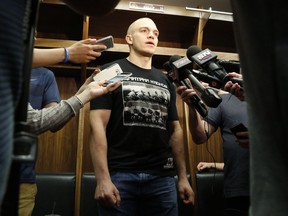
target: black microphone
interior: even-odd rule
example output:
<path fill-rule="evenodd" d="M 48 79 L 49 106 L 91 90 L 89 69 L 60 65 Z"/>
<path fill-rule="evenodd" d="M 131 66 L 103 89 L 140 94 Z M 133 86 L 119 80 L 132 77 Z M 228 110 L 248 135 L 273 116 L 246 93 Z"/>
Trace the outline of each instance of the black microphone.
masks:
<path fill-rule="evenodd" d="M 178 74 L 174 72 L 176 71 L 174 69 L 171 65 L 171 61 L 172 63 L 182 57 L 175 55 L 173 56 L 171 56 L 169 60 L 169 66 L 167 62 L 164 63 L 163 67 L 167 72 L 167 76 L 170 81 L 178 86 L 184 86 L 188 89 L 192 89 L 191 88 L 186 82 L 178 80 Z M 201 99 L 196 95 L 192 95 L 194 96 L 190 97 L 191 104 L 197 111 L 202 117 L 206 117 L 208 113 L 208 111 L 205 105 Z"/>
<path fill-rule="evenodd" d="M 183 57 L 178 60 L 171 62 L 175 71 L 177 71 L 179 81 L 180 80 L 184 80 L 184 83 L 186 78 L 188 78 L 192 84 L 193 85 L 197 88 L 201 95 L 200 96 L 201 98 L 207 106 L 212 107 L 216 107 L 220 104 L 222 100 L 218 94 L 216 94 L 216 92 L 210 88 L 205 88 L 202 84 L 193 74 L 188 68 L 192 67 L 191 66 L 191 62 L 187 57 Z"/>
<path fill-rule="evenodd" d="M 168 78 L 171 83 L 175 83 L 178 86 L 182 85 L 181 84 L 179 80 L 178 82 L 176 75 L 172 70 L 172 68 L 169 61 L 166 61 L 163 65 L 164 70 L 168 73 L 166 74 Z"/>
<path fill-rule="evenodd" d="M 233 83 L 237 83 L 241 86 L 243 86 L 243 79 L 235 78 L 234 77 L 230 77 L 223 67 L 216 63 L 216 61 L 217 55 L 212 52 L 208 49 L 203 50 L 203 51 L 198 47 L 194 45 L 188 48 L 186 54 L 189 60 L 196 63 L 199 67 L 207 71 L 209 74 L 214 75 L 219 79 L 225 82 L 232 81 Z"/>
<path fill-rule="evenodd" d="M 231 60 L 218 60 L 217 63 L 224 68 L 226 72 L 233 72 L 240 73 L 240 63 L 239 61 Z"/>
<path fill-rule="evenodd" d="M 215 88 L 219 89 L 222 88 L 223 84 L 225 84 L 225 83 L 217 78 L 218 77 L 212 76 L 210 75 L 205 72 L 193 69 L 192 72 L 193 74 L 197 79 L 209 84 L 209 86 Z M 170 58 L 170 62 L 169 61 L 165 62 L 163 65 L 164 69 L 167 71 L 171 71 L 172 69 L 171 64 L 169 63 L 172 62 L 172 63 L 182 58 L 182 57 L 178 55 L 175 55 Z M 190 68 L 194 67 L 193 66 L 191 61 L 186 57 L 185 57 L 184 61 L 186 62 L 189 67 Z M 176 73 L 173 72 L 173 73 L 169 75 L 176 76 Z M 177 78 L 178 77 L 174 78 L 177 79 Z"/>
<path fill-rule="evenodd" d="M 219 80 L 217 77 L 210 75 L 205 72 L 201 72 L 203 71 L 193 69 L 192 72 L 193 74 L 197 79 L 209 84 L 209 86 L 215 88 L 219 89 L 222 88 L 223 84 L 224 84 L 223 81 Z"/>

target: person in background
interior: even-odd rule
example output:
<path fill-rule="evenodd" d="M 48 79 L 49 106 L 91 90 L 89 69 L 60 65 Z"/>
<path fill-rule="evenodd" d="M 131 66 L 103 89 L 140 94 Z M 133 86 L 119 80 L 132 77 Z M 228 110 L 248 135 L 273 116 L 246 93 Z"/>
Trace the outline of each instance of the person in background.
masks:
<path fill-rule="evenodd" d="M 248 131 L 244 132 L 239 132 L 234 135 L 230 129 L 241 123 L 248 127 L 247 104 L 245 100 L 239 100 L 237 97 L 230 93 L 219 94 L 222 99 L 222 101 L 218 107 L 208 109 L 208 115 L 204 118 L 201 117 L 190 102 L 190 97 L 196 94 L 195 89 L 188 89 L 183 86 L 181 86 L 177 88 L 177 92 L 189 107 L 189 127 L 193 140 L 197 144 L 201 144 L 206 142 L 212 134 L 220 127 L 223 142 L 224 168 L 224 197 L 225 203 L 224 210 L 225 216 L 247 216 L 248 214 L 250 203 L 249 174 L 249 148 L 243 147 L 241 143 L 245 143 L 246 146 L 249 146 L 249 142 Z M 230 91 L 231 83 L 227 83 L 224 89 Z M 246 137 L 240 137 L 241 133 L 245 133 Z M 231 76 L 235 76 L 232 73 Z"/>
<path fill-rule="evenodd" d="M 28 109 L 27 122 L 30 127 L 30 131 L 38 135 L 44 132 L 48 131 L 55 132 L 61 129 L 71 118 L 75 116 L 84 105 L 89 102 L 93 99 L 108 93 L 111 93 L 122 84 L 119 82 L 112 83 L 104 87 L 106 80 L 100 81 L 94 81 L 93 77 L 97 71 L 86 79 L 85 83 L 82 85 L 75 95 L 65 100 L 61 100 L 58 104 L 45 108 L 39 110 L 35 109 L 28 103 Z"/>
<path fill-rule="evenodd" d="M 154 216 L 159 215 L 178 216 L 177 199 L 177 189 L 181 200 L 186 204 L 194 204 L 194 193 L 188 181 L 185 160 L 183 134 L 179 121 L 176 106 L 176 94 L 175 89 L 168 79 L 166 75 L 152 66 L 152 58 L 158 43 L 159 31 L 152 19 L 146 18 L 140 18 L 130 25 L 125 39 L 129 47 L 130 52 L 128 57 L 102 66 L 105 68 L 114 63 L 118 63 L 124 72 L 131 72 L 132 76 L 122 82 L 122 87 L 109 94 L 91 101 L 90 106 L 90 122 L 92 131 L 90 137 L 90 149 L 96 180 L 95 198 L 98 202 L 98 215 L 145 215 Z M 176 188 L 174 177 L 177 171 L 178 177 L 178 184 Z"/>
<path fill-rule="evenodd" d="M 53 72 L 46 68 L 36 68 L 31 71 L 29 102 L 33 108 L 39 110 L 43 108 L 48 107 L 55 105 L 60 102 L 60 96 L 56 80 Z M 35 203 L 35 197 L 37 193 L 36 177 L 35 170 L 35 163 L 22 163 L 20 169 L 20 179 L 19 202 L 19 208 L 18 212 L 19 216 L 31 216 L 32 214 Z"/>
<path fill-rule="evenodd" d="M 233 83 L 230 81 L 229 81 L 225 84 L 224 89 L 225 91 L 229 92 L 235 96 L 241 101 L 245 101 L 245 92 L 243 87 L 242 87 L 237 83 Z M 248 131 L 240 131 L 235 134 L 235 136 L 241 138 L 236 140 L 237 143 L 244 148 L 249 148 L 249 136 Z M 235 72 L 231 72 L 227 74 L 229 75 L 229 76 L 242 79 L 242 74 L 240 74 Z"/>

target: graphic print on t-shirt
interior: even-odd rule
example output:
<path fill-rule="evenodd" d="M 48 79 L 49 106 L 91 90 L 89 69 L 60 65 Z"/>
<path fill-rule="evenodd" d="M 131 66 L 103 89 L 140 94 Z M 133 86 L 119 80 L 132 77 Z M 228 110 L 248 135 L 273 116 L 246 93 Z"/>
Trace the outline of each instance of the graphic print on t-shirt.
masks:
<path fill-rule="evenodd" d="M 168 112 L 168 106 L 170 99 L 170 94 L 166 86 L 158 82 L 153 81 L 146 79 L 141 78 L 141 83 L 137 82 L 133 82 L 133 78 L 128 81 L 123 82 L 122 87 L 123 100 L 124 112 L 123 121 L 123 125 L 128 126 L 142 126 L 158 128 L 162 129 L 166 129 L 166 123 Z M 142 81 L 145 80 L 145 83 Z"/>

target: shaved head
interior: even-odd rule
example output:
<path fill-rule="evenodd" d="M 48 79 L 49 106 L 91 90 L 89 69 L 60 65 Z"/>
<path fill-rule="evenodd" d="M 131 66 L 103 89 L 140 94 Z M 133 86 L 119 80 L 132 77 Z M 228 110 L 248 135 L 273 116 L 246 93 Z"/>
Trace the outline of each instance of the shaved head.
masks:
<path fill-rule="evenodd" d="M 156 25 L 152 19 L 145 17 L 144 18 L 140 18 L 135 21 L 128 27 L 127 34 L 128 35 L 132 34 L 135 30 L 142 26 L 146 26 L 146 23 L 152 24 L 151 23 L 155 26 L 156 29 Z"/>

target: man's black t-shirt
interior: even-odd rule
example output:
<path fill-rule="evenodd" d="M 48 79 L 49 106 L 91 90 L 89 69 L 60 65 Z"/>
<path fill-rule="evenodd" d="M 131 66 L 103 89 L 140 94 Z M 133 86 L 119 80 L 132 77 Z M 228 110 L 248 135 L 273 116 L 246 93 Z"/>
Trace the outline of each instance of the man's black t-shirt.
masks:
<path fill-rule="evenodd" d="M 104 95 L 91 101 L 90 106 L 91 110 L 98 109 L 107 109 L 111 110 L 111 115 L 107 126 L 106 133 L 108 145 L 108 165 L 110 171 L 148 172 L 163 175 L 175 175 L 174 165 L 169 140 L 170 136 L 167 122 L 171 121 L 178 120 L 178 116 L 175 102 L 176 100 L 176 94 L 175 89 L 164 73 L 152 67 L 151 70 L 141 68 L 131 63 L 126 59 L 122 59 L 103 66 L 104 69 L 114 63 L 118 63 L 123 72 L 131 72 L 133 75 L 123 82 L 122 85 L 111 94 Z"/>

